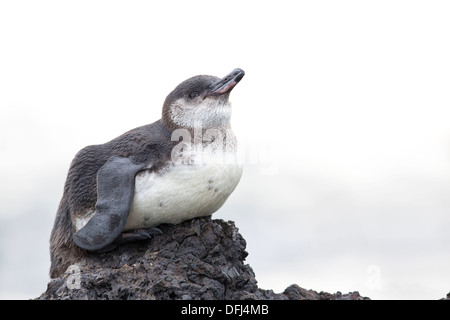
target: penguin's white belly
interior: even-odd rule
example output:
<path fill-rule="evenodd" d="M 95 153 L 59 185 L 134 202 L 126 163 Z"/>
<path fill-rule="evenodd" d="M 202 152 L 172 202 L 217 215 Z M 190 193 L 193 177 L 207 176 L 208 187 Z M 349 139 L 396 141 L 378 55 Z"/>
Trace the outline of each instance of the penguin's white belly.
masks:
<path fill-rule="evenodd" d="M 129 214 L 124 230 L 150 227 L 165 223 L 175 224 L 196 217 L 211 215 L 221 207 L 237 185 L 242 175 L 242 165 L 236 164 L 212 163 L 214 164 L 179 164 L 168 167 L 159 173 L 144 171 L 136 175 L 134 195 Z"/>

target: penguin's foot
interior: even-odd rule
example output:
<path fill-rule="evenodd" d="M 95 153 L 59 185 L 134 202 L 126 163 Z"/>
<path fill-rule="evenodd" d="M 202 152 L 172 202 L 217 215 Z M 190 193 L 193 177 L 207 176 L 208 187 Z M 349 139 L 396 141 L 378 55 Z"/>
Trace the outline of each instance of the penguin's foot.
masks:
<path fill-rule="evenodd" d="M 121 244 L 131 242 L 142 240 L 150 239 L 154 236 L 157 235 L 162 234 L 162 232 L 159 228 L 151 227 L 152 228 L 137 229 L 130 232 L 126 232 L 122 233 L 121 234 L 114 242 L 118 241 L 117 245 L 118 244 Z"/>
<path fill-rule="evenodd" d="M 146 228 L 133 230 L 129 232 L 124 232 L 119 235 L 112 243 L 98 250 L 95 250 L 95 252 L 100 253 L 104 253 L 112 250 L 118 246 L 122 244 L 138 241 L 154 238 L 152 237 L 156 235 L 162 234 L 162 231 L 158 228 L 152 227 L 150 228 Z"/>
<path fill-rule="evenodd" d="M 151 228 L 136 229 L 128 232 L 124 232 L 120 234 L 118 238 L 116 238 L 112 244 L 116 245 L 115 246 L 127 243 L 144 240 L 151 239 L 153 236 L 161 234 L 163 232 L 158 228 L 153 227 Z"/>

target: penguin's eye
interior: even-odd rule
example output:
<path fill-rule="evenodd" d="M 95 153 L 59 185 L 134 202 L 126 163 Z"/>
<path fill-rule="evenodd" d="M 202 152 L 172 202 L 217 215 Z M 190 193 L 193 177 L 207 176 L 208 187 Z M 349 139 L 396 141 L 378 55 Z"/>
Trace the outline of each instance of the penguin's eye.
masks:
<path fill-rule="evenodd" d="M 190 95 L 188 95 L 190 99 L 193 99 L 199 96 L 199 93 L 195 91 L 190 93 L 188 94 Z"/>

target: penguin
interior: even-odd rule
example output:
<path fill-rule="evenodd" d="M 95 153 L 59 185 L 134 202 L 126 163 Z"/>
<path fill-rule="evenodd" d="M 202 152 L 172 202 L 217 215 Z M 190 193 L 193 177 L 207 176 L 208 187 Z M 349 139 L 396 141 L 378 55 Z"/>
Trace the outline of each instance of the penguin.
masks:
<path fill-rule="evenodd" d="M 86 146 L 77 153 L 71 163 L 64 187 L 63 195 L 58 208 L 50 238 L 51 278 L 59 276 L 71 265 L 90 252 L 106 252 L 123 243 L 151 238 L 162 231 L 156 227 L 161 224 L 177 224 L 189 219 L 211 215 L 221 207 L 236 187 L 242 175 L 242 164 L 238 156 L 237 140 L 230 126 L 231 106 L 229 99 L 230 92 L 245 75 L 243 69 L 236 69 L 223 78 L 205 75 L 194 76 L 180 83 L 166 98 L 163 105 L 161 119 L 150 124 L 135 128 L 104 144 Z"/>

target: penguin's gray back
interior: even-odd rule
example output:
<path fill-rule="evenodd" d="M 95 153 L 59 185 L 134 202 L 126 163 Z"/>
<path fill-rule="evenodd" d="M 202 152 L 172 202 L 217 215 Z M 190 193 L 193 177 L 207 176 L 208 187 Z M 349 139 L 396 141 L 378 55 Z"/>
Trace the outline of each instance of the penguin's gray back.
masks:
<path fill-rule="evenodd" d="M 152 163 L 152 171 L 156 171 L 165 165 L 170 158 L 170 153 L 176 142 L 171 141 L 171 132 L 164 128 L 160 120 L 151 124 L 139 127 L 129 131 L 114 139 L 104 144 L 87 146 L 78 152 L 71 163 L 66 182 L 67 189 L 63 196 L 69 197 L 69 202 L 76 216 L 83 215 L 90 209 L 94 209 L 97 198 L 96 187 L 97 189 L 96 175 L 99 169 L 105 164 L 107 160 L 113 156 L 117 156 L 130 157 L 133 163 L 143 163 L 148 162 L 148 159 L 156 159 L 159 161 Z"/>
<path fill-rule="evenodd" d="M 87 146 L 78 152 L 71 163 L 66 180 L 62 199 L 59 205 L 50 238 L 51 267 L 50 276 L 54 277 L 64 271 L 68 264 L 76 261 L 85 252 L 74 243 L 72 238 L 76 231 L 90 219 L 95 211 L 95 207 L 97 200 L 97 171 L 113 156 L 129 157 L 136 163 L 143 163 L 151 159 L 158 159 L 153 161 L 151 171 L 159 171 L 169 160 L 171 151 L 176 142 L 171 142 L 171 132 L 162 125 L 160 120 L 153 123 L 133 129 L 104 144 Z"/>

